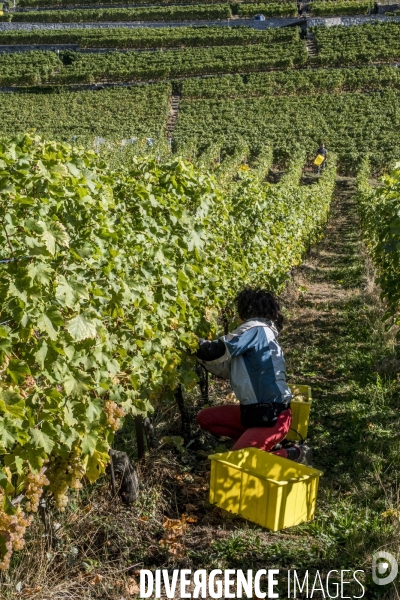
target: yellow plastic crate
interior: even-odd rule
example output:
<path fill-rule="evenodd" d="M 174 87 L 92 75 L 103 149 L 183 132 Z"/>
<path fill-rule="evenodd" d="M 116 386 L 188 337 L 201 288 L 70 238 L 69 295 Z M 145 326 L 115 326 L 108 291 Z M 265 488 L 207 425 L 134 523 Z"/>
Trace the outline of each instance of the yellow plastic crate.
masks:
<path fill-rule="evenodd" d="M 287 439 L 295 441 L 301 441 L 301 436 L 304 440 L 307 437 L 310 411 L 312 403 L 311 387 L 306 385 L 293 385 L 289 385 L 291 391 L 298 390 L 298 393 L 306 398 L 306 401 L 302 402 L 294 400 L 291 401 L 292 419 L 291 428 L 287 436 Z M 300 434 L 299 436 L 296 431 Z"/>
<path fill-rule="evenodd" d="M 247 448 L 241 450 L 211 455 L 210 503 L 215 504 L 229 512 L 240 515 L 246 519 L 274 531 L 278 531 L 313 519 L 316 502 L 319 480 L 322 473 L 317 470 L 255 448 Z"/>
<path fill-rule="evenodd" d="M 325 158 L 323 155 L 318 155 L 314 161 L 314 165 L 319 166 L 324 162 Z"/>

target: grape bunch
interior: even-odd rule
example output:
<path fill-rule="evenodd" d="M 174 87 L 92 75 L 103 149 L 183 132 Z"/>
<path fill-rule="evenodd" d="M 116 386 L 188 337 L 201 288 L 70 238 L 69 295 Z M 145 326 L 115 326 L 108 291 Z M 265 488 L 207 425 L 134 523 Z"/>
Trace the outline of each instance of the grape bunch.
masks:
<path fill-rule="evenodd" d="M 26 512 L 32 512 L 36 513 L 38 509 L 40 499 L 42 495 L 44 486 L 48 486 L 50 483 L 44 472 L 43 468 L 39 473 L 30 473 L 26 476 L 25 481 L 25 487 L 26 489 L 25 494 L 27 501 L 25 505 Z"/>
<path fill-rule="evenodd" d="M 6 513 L 4 509 L 0 509 L 0 537 L 2 537 L 5 542 L 6 551 L 0 558 L 0 571 L 8 569 L 13 551 L 21 550 L 24 546 L 24 537 L 26 529 L 30 524 L 32 520 L 32 516 L 26 518 L 24 513 L 19 506 L 15 515 L 11 515 Z M 0 489 L 0 505 L 3 506 L 4 494 Z"/>
<path fill-rule="evenodd" d="M 67 459 L 56 458 L 52 458 L 52 463 L 48 471 L 49 485 L 50 490 L 53 494 L 57 508 L 63 513 L 68 503 L 68 497 L 67 492 L 70 487 L 76 491 L 82 488 L 81 480 L 85 474 L 85 469 L 82 463 L 79 452 L 74 450 Z"/>
<path fill-rule="evenodd" d="M 295 387 L 297 388 L 292 388 L 292 392 L 294 396 L 294 398 L 293 400 L 297 402 L 307 402 L 307 398 L 300 392 L 299 388 Z"/>
<path fill-rule="evenodd" d="M 120 418 L 124 416 L 125 414 L 122 408 L 120 408 L 114 401 L 107 400 L 104 404 L 104 410 L 106 414 L 107 418 L 107 422 L 111 427 L 113 431 L 119 430 L 120 426 Z"/>

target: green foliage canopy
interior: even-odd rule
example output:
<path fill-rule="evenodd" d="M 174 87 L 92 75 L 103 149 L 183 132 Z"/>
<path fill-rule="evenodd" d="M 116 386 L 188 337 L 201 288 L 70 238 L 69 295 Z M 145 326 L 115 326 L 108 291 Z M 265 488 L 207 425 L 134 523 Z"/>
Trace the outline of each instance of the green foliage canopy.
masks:
<path fill-rule="evenodd" d="M 0 365 L 2 376 L 0 388 L 0 495 L 6 502 L 25 489 L 27 478 L 38 473 L 51 460 L 51 466 L 81 460 L 80 478 L 85 474 L 92 482 L 104 471 L 114 430 L 106 409 L 112 403 L 128 414 L 147 413 L 161 400 L 171 396 L 179 383 L 189 388 L 195 384 L 192 352 L 197 346 L 197 336 L 211 336 L 216 333 L 218 312 L 232 304 L 233 297 L 245 285 L 262 285 L 281 291 L 290 269 L 301 261 L 305 251 L 320 235 L 326 221 L 335 180 L 335 166 L 333 158 L 316 186 L 298 186 L 305 153 L 297 153 L 283 181 L 275 186 L 263 182 L 272 154 L 264 147 L 253 169 L 239 163 L 248 151 L 243 147 L 212 176 L 199 172 L 192 164 L 176 159 L 160 165 L 155 158 L 133 158 L 129 164 L 111 172 L 92 151 L 27 136 L 0 143 Z M 0 551 L 4 552 L 4 537 L 0 527 Z M 53 478 L 59 471 L 50 466 Z"/>

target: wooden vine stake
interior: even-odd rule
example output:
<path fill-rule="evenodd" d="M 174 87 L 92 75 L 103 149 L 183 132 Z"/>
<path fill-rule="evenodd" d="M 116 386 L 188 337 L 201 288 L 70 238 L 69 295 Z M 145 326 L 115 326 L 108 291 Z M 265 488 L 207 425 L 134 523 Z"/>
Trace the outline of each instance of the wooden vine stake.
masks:
<path fill-rule="evenodd" d="M 135 417 L 135 427 L 137 443 L 138 458 L 139 460 L 143 458 L 145 454 L 144 432 L 143 423 L 143 418 L 140 414 Z"/>

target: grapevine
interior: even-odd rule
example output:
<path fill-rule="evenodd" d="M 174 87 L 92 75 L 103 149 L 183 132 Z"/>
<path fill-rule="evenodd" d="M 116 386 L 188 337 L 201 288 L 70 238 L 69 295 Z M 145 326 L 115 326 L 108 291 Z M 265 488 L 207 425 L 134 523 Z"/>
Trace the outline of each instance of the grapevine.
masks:
<path fill-rule="evenodd" d="M 219 46 L 208 48 L 186 48 L 179 50 L 179 62 L 175 50 L 157 50 L 151 53 L 130 51 L 93 54 L 66 52 L 60 57 L 68 64 L 61 64 L 57 52 L 33 51 L 17 54 L 0 54 L 0 85 L 27 85 L 52 84 L 63 85 L 73 83 L 92 83 L 98 81 L 128 82 L 203 74 L 235 72 L 265 71 L 272 67 L 285 68 L 297 65 L 307 65 L 308 59 L 305 44 L 299 40 L 295 42 L 269 45 L 254 44 L 243 46 Z"/>
<path fill-rule="evenodd" d="M 188 6 L 154 6 L 146 7 L 97 9 L 93 8 L 65 10 L 49 10 L 7 13 L 0 17 L 0 21 L 51 23 L 102 22 L 160 21 L 174 21 L 196 19 L 200 20 L 221 19 L 228 19 L 233 15 L 229 4 L 193 4 Z"/>
<path fill-rule="evenodd" d="M 68 496 L 67 491 L 71 488 L 76 491 L 80 490 L 83 487 L 81 481 L 85 474 L 85 468 L 82 462 L 82 458 L 79 452 L 76 451 L 71 453 L 67 459 L 61 458 L 56 458 L 52 457 L 52 461 L 48 473 L 48 486 L 54 497 L 57 508 L 63 513 L 68 503 Z"/>
<path fill-rule="evenodd" d="M 370 165 L 367 155 L 361 163 L 358 174 L 358 192 L 357 197 L 363 233 L 365 242 L 377 269 L 377 281 L 380 286 L 382 298 L 388 307 L 385 317 L 391 325 L 400 323 L 400 295 L 399 276 L 400 268 L 398 234 L 399 229 L 400 189 L 400 172 L 398 167 L 391 173 L 384 176 L 379 187 L 374 188 L 369 184 L 370 173 Z"/>
<path fill-rule="evenodd" d="M 158 84 L 153 86 L 103 90 L 98 91 L 68 92 L 42 95 L 33 93 L 21 94 L 16 93 L 3 98 L 3 109 L 0 125 L 0 135 L 6 136 L 12 131 L 14 135 L 22 133 L 34 127 L 48 139 L 54 139 L 86 145 L 103 152 L 107 149 L 106 139 L 117 142 L 120 149 L 122 140 L 126 141 L 125 151 L 130 148 L 137 154 L 148 153 L 150 148 L 146 138 L 152 138 L 157 142 L 163 137 L 165 121 L 169 107 L 169 96 L 171 89 L 170 84 Z M 97 148 L 95 142 L 95 136 L 102 138 Z"/>
<path fill-rule="evenodd" d="M 185 98 L 186 83 L 184 84 L 179 117 L 175 131 L 175 139 L 179 150 L 185 148 L 189 141 L 206 146 L 220 139 L 228 152 L 232 152 L 243 140 L 252 148 L 257 148 L 265 142 L 274 148 L 274 162 L 284 165 L 297 145 L 305 148 L 310 163 L 315 157 L 316 151 L 322 141 L 338 155 L 339 167 L 343 173 L 353 173 L 357 170 L 361 157 L 366 153 L 370 153 L 374 172 L 385 170 L 400 154 L 400 147 L 397 130 L 400 101 L 399 92 L 395 89 L 366 94 L 338 92 L 334 97 L 328 93 L 321 93 L 285 96 L 257 95 L 257 80 L 254 75 L 246 85 L 240 79 L 236 90 L 234 85 L 230 88 L 226 85 L 229 80 L 224 77 L 219 88 L 219 82 L 193 82 L 189 82 L 189 98 Z M 283 86 L 287 75 L 282 73 L 282 78 L 260 79 L 262 85 Z M 298 80 L 303 89 L 312 78 L 305 76 Z M 289 74 L 287 78 L 296 91 L 296 79 Z M 373 83 L 374 73 L 370 72 L 372 85 L 378 85 L 379 75 Z M 348 75 L 354 79 L 360 75 L 355 72 Z M 385 76 L 390 76 L 391 71 L 385 71 Z M 203 85 L 206 94 L 202 98 Z M 396 75 L 392 81 L 395 87 Z M 360 84 L 353 80 L 354 86 Z"/>
<path fill-rule="evenodd" d="M 0 570 L 7 570 L 10 565 L 10 561 L 13 551 L 21 550 L 25 546 L 24 537 L 26 529 L 31 523 L 32 517 L 26 517 L 20 506 L 16 510 L 10 509 L 4 510 L 5 495 L 2 489 L 0 488 L 0 519 L 0 547 L 1 551 Z"/>
<path fill-rule="evenodd" d="M 315 16 L 348 15 L 365 15 L 370 14 L 374 4 L 371 0 L 314 0 L 311 4 L 312 14 Z"/>
<path fill-rule="evenodd" d="M 119 431 L 121 421 L 120 420 L 125 414 L 123 410 L 114 402 L 107 400 L 105 403 L 104 408 L 107 418 L 107 422 L 111 427 L 113 431 Z"/>
<path fill-rule="evenodd" d="M 115 28 L 99 29 L 25 30 L 16 30 L 0 31 L 0 44 L 49 44 L 53 43 L 64 44 L 79 44 L 81 48 L 171 48 L 238 45 L 259 44 L 268 44 L 299 41 L 299 32 L 297 28 L 257 30 L 249 27 L 198 26 L 188 27 L 184 26 L 176 28 L 163 28 L 155 29 L 146 27 L 138 29 Z"/>
<path fill-rule="evenodd" d="M 31 512 L 36 513 L 38 509 L 40 499 L 43 493 L 43 487 L 49 485 L 50 483 L 44 472 L 44 468 L 40 472 L 36 473 L 30 473 L 26 476 L 25 481 L 25 495 L 26 499 L 25 508 L 27 512 Z"/>
<path fill-rule="evenodd" d="M 317 27 L 312 30 L 318 49 L 317 63 L 322 66 L 336 66 L 366 64 L 384 62 L 388 63 L 397 60 L 400 55 L 399 32 L 399 23 L 387 23 L 365 24 L 360 26 L 340 27 L 329 28 L 325 27 Z M 333 7 L 337 3 L 331 2 Z"/>
<path fill-rule="evenodd" d="M 3 421 L 0 440 L 7 454 L 7 465 L 0 472 L 0 483 L 9 501 L 16 492 L 27 491 L 27 509 L 34 511 L 43 486 L 52 494 L 59 510 L 64 511 L 68 505 L 69 489 L 80 490 L 83 477 L 93 482 L 104 472 L 113 435 L 124 415 L 150 412 L 155 404 L 171 396 L 179 383 L 191 388 L 196 382 L 191 354 L 197 346 L 197 336 L 211 336 L 217 329 L 216 314 L 233 300 L 238 285 L 258 284 L 281 290 L 291 267 L 300 263 L 309 244 L 319 238 L 326 221 L 335 178 L 334 159 L 316 186 L 298 186 L 299 165 L 304 155 L 295 156 L 283 185 L 263 186 L 264 176 L 272 157 L 270 148 L 261 145 L 257 154 L 251 156 L 245 143 L 233 156 L 224 155 L 215 179 L 200 173 L 192 164 L 176 159 L 163 164 L 152 158 L 136 158 L 113 172 L 95 154 L 81 148 L 25 136 L 0 145 L 0 157 L 5 175 L 0 193 L 0 216 L 7 214 L 6 229 L 0 230 L 1 246 L 13 253 L 2 257 L 0 309 L 0 363 L 6 375 L 0 391 L 0 409 Z M 7 566 L 12 550 L 20 547 L 20 539 L 28 523 L 19 508 L 8 518 L 15 529 L 16 542 L 3 535 L 3 566 Z M 27 312 L 16 311 L 19 289 L 25 289 Z M 237 283 L 231 285 L 232 268 L 237 274 Z M 250 160 L 250 167 L 242 168 L 243 159 Z M 22 160 L 25 169 L 14 168 Z M 33 424 L 27 432 L 25 422 Z"/>

